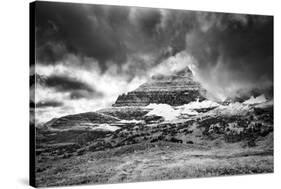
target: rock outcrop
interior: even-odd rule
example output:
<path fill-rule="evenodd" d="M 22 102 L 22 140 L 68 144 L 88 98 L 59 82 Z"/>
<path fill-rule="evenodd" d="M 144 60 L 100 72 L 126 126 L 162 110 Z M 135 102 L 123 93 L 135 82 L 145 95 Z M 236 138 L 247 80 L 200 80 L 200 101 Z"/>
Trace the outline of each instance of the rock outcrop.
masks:
<path fill-rule="evenodd" d="M 200 100 L 200 101 L 205 99 L 204 95 L 205 91 L 198 82 L 194 81 L 193 73 L 188 69 L 178 73 L 174 75 L 167 76 L 161 75 L 153 76 L 150 80 L 139 87 L 135 90 L 119 96 L 116 101 L 113 105 L 114 107 L 129 106 L 145 106 L 151 103 L 155 103 L 159 104 L 162 103 L 171 105 L 176 106 L 186 104 L 192 101 Z"/>

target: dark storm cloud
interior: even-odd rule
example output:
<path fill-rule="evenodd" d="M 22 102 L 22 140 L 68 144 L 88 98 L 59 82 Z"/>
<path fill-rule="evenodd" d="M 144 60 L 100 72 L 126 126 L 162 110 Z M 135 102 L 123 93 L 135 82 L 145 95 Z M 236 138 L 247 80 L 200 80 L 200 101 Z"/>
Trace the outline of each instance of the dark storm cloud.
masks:
<path fill-rule="evenodd" d="M 70 94 L 69 98 L 74 99 L 78 99 L 85 98 L 89 99 L 94 98 L 98 98 L 103 96 L 103 94 L 92 87 L 88 84 L 75 78 L 63 75 L 50 75 L 52 76 L 44 77 L 43 81 L 42 78 L 40 82 L 41 85 L 46 87 L 55 89 L 58 92 L 69 92 Z"/>
<path fill-rule="evenodd" d="M 70 95 L 70 99 L 78 99 L 87 98 L 85 99 L 99 98 L 103 96 L 103 93 L 102 93 L 98 91 L 90 92 L 83 90 L 75 90 L 77 91 L 72 91 Z"/>
<path fill-rule="evenodd" d="M 110 15 L 108 13 L 109 11 L 101 6 L 84 6 L 80 4 L 42 2 L 37 2 L 36 23 L 36 40 L 38 56 L 37 55 L 38 60 L 44 63 L 51 64 L 58 60 L 62 60 L 67 53 L 73 53 L 80 56 L 85 56 L 92 57 L 103 63 L 107 60 L 113 60 L 118 62 L 122 61 L 126 58 L 125 47 L 116 35 L 118 34 L 114 27 L 115 25 L 119 25 L 128 12 L 128 9 L 120 8 L 116 11 L 112 11 Z"/>
<path fill-rule="evenodd" d="M 222 88 L 235 87 L 249 82 L 253 86 L 261 86 L 273 84 L 273 17 L 265 16 L 233 14 L 213 13 L 195 11 L 175 10 L 167 10 L 144 8 L 77 4 L 67 3 L 37 2 L 36 23 L 36 52 L 38 64 L 60 64 L 68 60 L 70 54 L 77 58 L 68 61 L 68 65 L 76 65 L 80 70 L 92 62 L 85 59 L 91 58 L 97 62 L 102 71 L 106 71 L 111 65 L 116 65 L 117 74 L 129 75 L 132 80 L 136 75 L 145 75 L 147 71 L 168 58 L 184 51 L 195 59 L 198 64 L 199 76 L 206 85 Z M 101 96 L 85 83 L 74 80 L 70 83 L 62 78 L 55 78 L 59 82 L 63 80 L 64 85 L 56 85 L 54 81 L 49 81 L 49 87 L 53 87 L 62 92 L 71 90 L 70 99 L 88 98 L 92 95 Z"/>
<path fill-rule="evenodd" d="M 215 88 L 217 87 L 235 96 L 235 93 L 240 92 L 236 90 L 250 91 L 254 88 L 272 88 L 273 84 L 273 17 L 267 16 L 231 14 L 211 13 L 204 13 L 201 17 L 200 27 L 187 34 L 186 49 L 198 62 L 198 68 L 200 75 L 202 81 L 211 88 Z"/>
<path fill-rule="evenodd" d="M 139 8 L 113 6 L 91 5 L 87 5 L 67 3 L 37 2 L 36 23 L 36 46 L 37 62 L 44 64 L 56 64 L 60 61 L 64 61 L 70 53 L 82 58 L 77 62 L 72 62 L 72 64 L 89 64 L 83 61 L 83 57 L 89 57 L 98 61 L 99 65 L 103 70 L 107 69 L 107 60 L 118 65 L 125 64 L 130 57 L 136 55 L 149 54 L 155 57 L 154 65 L 163 59 L 184 49 L 185 45 L 184 37 L 187 29 L 192 24 L 191 19 L 179 19 L 178 17 L 182 14 L 185 18 L 189 17 L 189 13 L 185 15 L 183 11 L 179 15 L 171 12 L 166 19 L 164 14 L 159 9 Z M 173 49 L 168 54 L 166 50 L 169 47 Z M 136 64 L 142 64 L 142 62 L 136 62 Z"/>
<path fill-rule="evenodd" d="M 36 102 L 36 107 L 39 108 L 56 107 L 60 107 L 64 105 L 62 104 L 64 103 L 56 101 L 52 100 L 48 100 L 50 101 L 41 101 L 37 103 Z"/>
<path fill-rule="evenodd" d="M 47 77 L 45 81 L 45 86 L 49 87 L 54 88 L 58 91 L 63 92 L 65 92 L 77 90 L 84 90 L 90 92 L 94 92 L 94 90 L 92 87 L 85 83 L 76 79 L 77 78 L 72 78 L 67 76 L 59 75 L 52 75 L 48 77 Z"/>
<path fill-rule="evenodd" d="M 160 11 L 156 9 L 146 9 L 140 8 L 138 9 L 134 9 L 136 10 L 131 13 L 131 21 L 135 22 L 141 31 L 146 35 L 150 37 L 152 37 L 157 34 L 157 27 L 156 27 L 161 21 L 161 16 L 162 18 Z"/>
<path fill-rule="evenodd" d="M 251 15 L 244 15 L 222 14 L 217 13 L 213 19 L 216 19 L 216 24 L 211 25 L 207 31 L 196 30 L 187 37 L 187 50 L 198 60 L 201 67 L 214 66 L 220 61 L 228 66 L 230 70 L 234 71 L 238 70 L 250 71 L 248 76 L 253 74 L 254 77 L 259 77 L 264 74 L 271 77 L 273 70 L 273 17 L 266 17 Z M 235 18 L 238 16 L 244 19 L 243 20 Z"/>

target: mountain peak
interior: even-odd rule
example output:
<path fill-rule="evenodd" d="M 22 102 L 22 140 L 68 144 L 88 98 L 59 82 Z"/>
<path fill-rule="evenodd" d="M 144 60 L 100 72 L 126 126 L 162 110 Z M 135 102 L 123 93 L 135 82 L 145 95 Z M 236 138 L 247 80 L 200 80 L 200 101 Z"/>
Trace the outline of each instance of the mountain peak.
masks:
<path fill-rule="evenodd" d="M 149 80 L 145 83 L 141 85 L 135 90 L 119 96 L 113 106 L 145 106 L 151 103 L 161 104 L 159 103 L 168 104 L 174 106 L 186 104 L 197 99 L 202 100 L 206 98 L 202 95 L 205 91 L 198 82 L 195 81 L 192 73 L 189 68 L 184 70 L 177 72 L 171 75 L 163 75 L 161 74 L 155 75 Z"/>

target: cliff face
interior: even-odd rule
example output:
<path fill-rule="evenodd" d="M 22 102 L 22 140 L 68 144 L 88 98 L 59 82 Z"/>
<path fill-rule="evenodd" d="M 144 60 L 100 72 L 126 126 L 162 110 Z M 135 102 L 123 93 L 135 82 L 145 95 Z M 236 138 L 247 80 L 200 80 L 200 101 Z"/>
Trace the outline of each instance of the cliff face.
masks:
<path fill-rule="evenodd" d="M 160 75 L 152 77 L 150 80 L 139 87 L 135 90 L 119 96 L 113 106 L 117 107 L 126 106 L 145 106 L 151 103 L 156 103 L 158 104 L 163 103 L 175 106 L 186 104 L 192 101 L 196 101 L 197 99 L 201 100 L 205 99 L 203 95 L 206 92 L 201 87 L 199 83 L 194 81 L 193 74 L 188 68 L 187 70 L 178 73 L 174 75 L 166 76 Z"/>

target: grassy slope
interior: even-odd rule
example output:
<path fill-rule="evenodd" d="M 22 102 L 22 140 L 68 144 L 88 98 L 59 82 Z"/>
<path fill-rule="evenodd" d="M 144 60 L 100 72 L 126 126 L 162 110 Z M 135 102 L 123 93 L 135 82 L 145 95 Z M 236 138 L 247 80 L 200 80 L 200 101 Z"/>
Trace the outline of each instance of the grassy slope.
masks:
<path fill-rule="evenodd" d="M 273 172 L 273 151 L 272 140 L 272 134 L 262 139 L 261 138 L 259 147 L 249 148 L 241 148 L 240 143 L 225 144 L 223 148 L 208 148 L 196 145 L 182 144 L 178 144 L 166 142 L 135 144 L 99 152 L 90 152 L 80 156 L 76 156 L 65 159 L 61 159 L 53 161 L 44 162 L 44 166 L 38 172 L 36 181 L 39 186 L 71 185 L 75 184 L 100 183 L 106 183 L 129 182 L 186 178 L 197 177 L 203 177 L 225 175 L 247 174 L 258 173 L 269 173 Z"/>
<path fill-rule="evenodd" d="M 273 172 L 273 106 L 269 109 L 257 109 L 252 113 L 246 116 L 207 116 L 195 117 L 190 122 L 184 119 L 169 123 L 138 124 L 125 124 L 118 130 L 112 133 L 101 131 L 87 131 L 73 130 L 59 132 L 44 130 L 37 133 L 37 148 L 36 181 L 38 186 L 50 186 L 95 183 L 108 183 L 141 181 L 175 179 L 207 176 L 230 175 L 260 173 L 268 173 Z M 118 108 L 108 114 L 122 119 L 126 115 L 141 117 L 143 113 L 141 110 L 125 109 Z M 172 142 L 172 138 L 182 139 L 182 143 Z M 82 120 L 78 115 L 77 121 Z"/>

